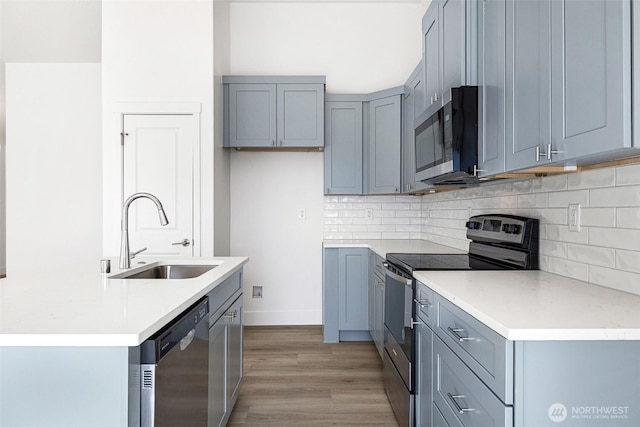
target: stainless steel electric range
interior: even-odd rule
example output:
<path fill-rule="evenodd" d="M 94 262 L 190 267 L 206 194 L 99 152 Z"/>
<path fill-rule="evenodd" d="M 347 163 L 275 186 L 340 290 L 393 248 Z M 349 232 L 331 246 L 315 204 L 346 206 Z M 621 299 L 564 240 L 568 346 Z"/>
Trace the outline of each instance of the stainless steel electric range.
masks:
<path fill-rule="evenodd" d="M 489 270 L 538 269 L 538 220 L 519 216 L 490 214 L 471 217 L 466 224 L 467 231 L 466 236 L 470 241 L 468 254 L 429 254 L 395 253 L 387 254 L 384 265 L 386 270 L 384 322 L 385 326 L 385 338 L 383 358 L 383 370 L 385 390 L 401 427 L 414 426 L 414 395 L 415 391 L 414 354 L 414 330 L 416 310 L 414 303 L 416 286 L 412 274 L 418 270 Z"/>

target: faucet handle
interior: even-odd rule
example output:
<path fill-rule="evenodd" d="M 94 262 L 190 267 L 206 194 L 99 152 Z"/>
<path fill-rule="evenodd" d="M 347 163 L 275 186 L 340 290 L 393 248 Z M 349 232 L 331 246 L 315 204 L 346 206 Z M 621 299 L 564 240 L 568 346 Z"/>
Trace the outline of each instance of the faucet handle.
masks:
<path fill-rule="evenodd" d="M 130 255 L 130 259 L 136 258 L 135 257 L 135 256 L 142 252 L 147 250 L 148 249 L 147 247 L 143 247 L 143 248 L 137 251 L 131 253 Z"/>

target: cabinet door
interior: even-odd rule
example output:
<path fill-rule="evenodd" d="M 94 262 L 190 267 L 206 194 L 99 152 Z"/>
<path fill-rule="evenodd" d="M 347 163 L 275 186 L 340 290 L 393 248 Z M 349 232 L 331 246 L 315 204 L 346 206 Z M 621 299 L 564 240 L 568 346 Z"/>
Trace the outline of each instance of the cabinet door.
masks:
<path fill-rule="evenodd" d="M 339 293 L 339 318 L 338 320 L 339 330 L 350 331 L 368 331 L 368 249 L 339 249 L 339 256 L 338 265 L 339 279 L 338 283 Z"/>
<path fill-rule="evenodd" d="M 369 186 L 368 194 L 381 194 L 398 193 L 400 189 L 401 172 L 400 168 L 401 138 L 401 95 L 398 95 L 371 101 L 369 105 Z"/>
<path fill-rule="evenodd" d="M 432 408 L 433 364 L 433 354 L 432 350 L 433 344 L 433 332 L 427 325 L 420 323 L 416 325 L 416 341 L 415 345 L 416 351 L 416 391 L 415 402 L 416 408 L 415 412 L 416 418 L 416 427 L 428 427 L 432 426 Z"/>
<path fill-rule="evenodd" d="M 324 84 L 277 84 L 277 145 L 285 147 L 324 147 Z"/>
<path fill-rule="evenodd" d="M 479 37 L 478 50 L 479 65 L 478 69 L 479 91 L 478 166 L 480 176 L 486 176 L 505 171 L 505 134 L 506 130 L 505 99 L 506 78 L 505 71 L 505 36 L 506 0 L 496 0 L 485 2 L 483 10 L 478 15 L 478 33 Z"/>
<path fill-rule="evenodd" d="M 549 162 L 544 157 L 537 160 L 536 151 L 537 146 L 544 151 L 550 142 L 551 134 L 550 107 L 551 103 L 550 46 L 550 9 L 552 0 L 507 1 L 507 38 L 510 42 L 507 47 L 507 117 L 506 148 L 506 170 L 513 171 Z"/>
<path fill-rule="evenodd" d="M 229 84 L 229 147 L 245 147 L 276 146 L 276 84 Z"/>
<path fill-rule="evenodd" d="M 209 328 L 209 395 L 208 399 L 209 403 L 208 422 L 208 427 L 217 427 L 223 425 L 227 410 L 226 405 L 226 376 L 227 354 L 227 329 L 224 318 L 220 318 Z"/>
<path fill-rule="evenodd" d="M 425 96 L 427 108 L 435 104 L 436 109 L 442 104 L 440 98 L 440 89 L 442 86 L 440 82 L 440 59 L 439 48 L 440 44 L 439 39 L 440 35 L 438 18 L 439 8 L 437 1 L 433 1 L 430 5 L 422 20 L 423 46 L 424 76 L 424 80 Z"/>
<path fill-rule="evenodd" d="M 630 80 L 631 67 L 630 60 L 630 0 L 591 0 L 573 1 L 552 1 L 552 60 L 552 149 L 560 152 L 551 156 L 551 161 L 573 159 L 630 146 L 630 95 L 631 91 Z"/>
<path fill-rule="evenodd" d="M 406 193 L 413 192 L 427 188 L 429 187 L 420 181 L 416 181 L 415 176 L 416 169 L 415 162 L 415 134 L 414 130 L 415 120 L 418 116 L 424 112 L 426 108 L 424 95 L 424 75 L 422 67 L 420 65 L 412 74 L 407 83 L 408 90 L 403 99 L 403 105 L 402 118 L 403 122 L 402 143 L 402 168 L 403 172 L 402 177 L 402 192 Z"/>
<path fill-rule="evenodd" d="M 446 103 L 450 101 L 450 88 L 460 86 L 465 83 L 465 58 L 466 54 L 465 47 L 465 41 L 466 19 L 465 9 L 466 1 L 462 0 L 439 0 L 439 27 L 441 44 L 440 45 L 439 55 L 442 74 L 441 81 L 442 86 L 438 89 L 442 96 L 442 102 Z"/>
<path fill-rule="evenodd" d="M 325 102 L 325 131 L 324 170 L 325 194 L 363 194 L 363 145 L 362 102 Z"/>
<path fill-rule="evenodd" d="M 242 352 L 243 344 L 243 298 L 241 295 L 231 306 L 227 312 L 228 343 L 227 350 L 227 379 L 226 392 L 227 412 L 230 413 L 237 398 L 243 376 L 243 356 Z"/>

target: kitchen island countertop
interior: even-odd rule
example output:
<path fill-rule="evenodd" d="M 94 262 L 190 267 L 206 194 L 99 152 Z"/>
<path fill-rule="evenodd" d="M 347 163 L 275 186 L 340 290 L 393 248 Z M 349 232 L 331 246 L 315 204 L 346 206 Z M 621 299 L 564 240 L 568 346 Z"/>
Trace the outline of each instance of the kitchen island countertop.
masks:
<path fill-rule="evenodd" d="M 201 298 L 248 262 L 248 257 L 161 259 L 150 257 L 137 257 L 136 262 L 145 261 L 147 265 L 156 261 L 167 261 L 179 264 L 216 264 L 216 267 L 198 277 L 189 279 L 113 279 L 109 277 L 120 272 L 117 258 L 111 258 L 111 274 L 100 274 L 98 262 L 94 273 L 66 271 L 56 271 L 49 274 L 28 273 L 0 279 L 0 346 L 78 346 L 129 347 L 138 345 Z"/>

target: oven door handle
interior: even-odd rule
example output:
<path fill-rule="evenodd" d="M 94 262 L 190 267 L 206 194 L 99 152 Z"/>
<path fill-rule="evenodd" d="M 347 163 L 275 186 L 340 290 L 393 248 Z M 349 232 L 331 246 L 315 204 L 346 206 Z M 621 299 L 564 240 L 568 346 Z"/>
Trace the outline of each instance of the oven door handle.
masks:
<path fill-rule="evenodd" d="M 388 269 L 389 264 L 385 262 L 383 265 L 385 268 L 385 274 L 395 280 L 405 284 L 405 285 L 410 286 L 414 283 L 412 278 L 407 278 L 399 275 L 393 272 Z"/>

